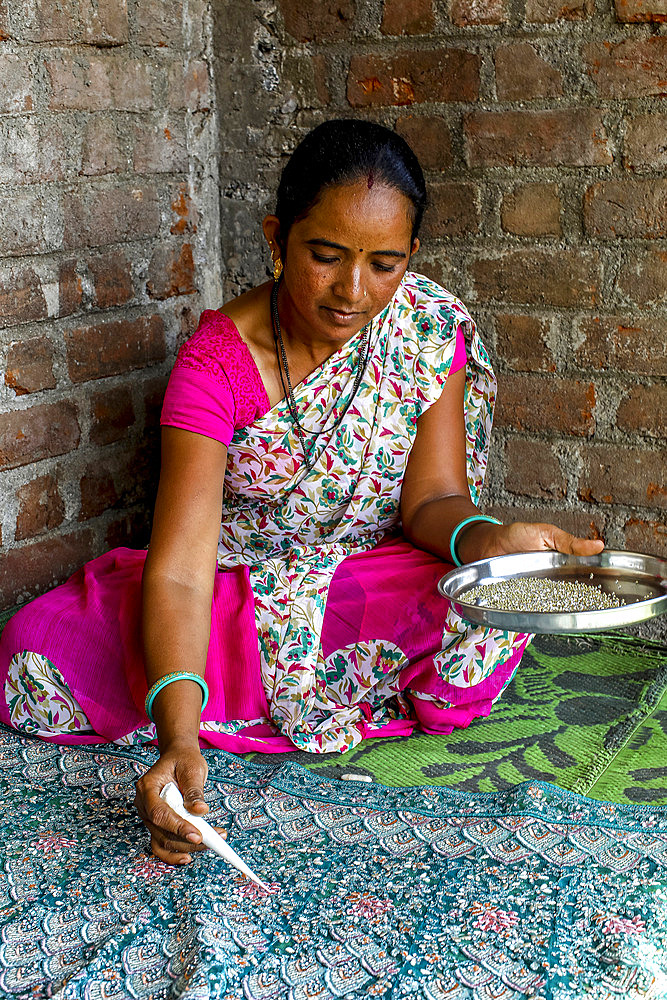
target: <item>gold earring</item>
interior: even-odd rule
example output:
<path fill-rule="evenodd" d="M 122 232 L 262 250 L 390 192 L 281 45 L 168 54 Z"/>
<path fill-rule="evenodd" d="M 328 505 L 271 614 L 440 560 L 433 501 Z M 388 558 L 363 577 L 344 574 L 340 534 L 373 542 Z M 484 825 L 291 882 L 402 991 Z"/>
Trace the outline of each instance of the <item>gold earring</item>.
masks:
<path fill-rule="evenodd" d="M 283 271 L 283 266 L 281 258 L 278 255 L 277 259 L 272 257 L 273 267 L 273 277 L 275 282 L 279 281 Z"/>

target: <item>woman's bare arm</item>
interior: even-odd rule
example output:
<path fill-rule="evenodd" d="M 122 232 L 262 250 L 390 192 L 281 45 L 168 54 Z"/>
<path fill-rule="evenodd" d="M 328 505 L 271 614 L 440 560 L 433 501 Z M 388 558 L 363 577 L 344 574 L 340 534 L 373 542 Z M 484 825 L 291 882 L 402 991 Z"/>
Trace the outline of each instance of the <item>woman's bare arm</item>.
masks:
<path fill-rule="evenodd" d="M 411 451 L 402 490 L 401 513 L 404 536 L 416 546 L 451 561 L 449 544 L 452 532 L 459 522 L 480 512 L 471 500 L 467 483 L 464 408 L 465 367 L 448 377 L 440 398 L 419 418 L 415 443 Z M 604 545 L 603 541 L 577 538 L 553 525 L 516 522 L 506 525 L 477 522 L 465 527 L 457 538 L 456 547 L 460 560 L 464 563 L 512 552 L 550 549 L 583 555 L 600 552 Z"/>
<path fill-rule="evenodd" d="M 151 539 L 143 576 L 143 645 L 148 686 L 166 674 L 184 670 L 204 675 L 210 629 L 211 609 L 222 504 L 222 493 L 226 462 L 226 447 L 213 439 L 167 426 L 162 433 L 162 464 Z M 157 856 L 174 864 L 189 861 L 189 850 L 196 850 L 202 839 L 194 827 L 177 817 L 158 796 L 163 785 L 175 779 L 191 812 L 203 813 L 208 809 L 202 797 L 207 768 L 199 750 L 198 736 L 202 697 L 200 687 L 190 680 L 173 682 L 156 695 L 153 706 L 161 757 L 159 762 L 137 783 L 137 807 L 152 836 L 152 847 Z"/>

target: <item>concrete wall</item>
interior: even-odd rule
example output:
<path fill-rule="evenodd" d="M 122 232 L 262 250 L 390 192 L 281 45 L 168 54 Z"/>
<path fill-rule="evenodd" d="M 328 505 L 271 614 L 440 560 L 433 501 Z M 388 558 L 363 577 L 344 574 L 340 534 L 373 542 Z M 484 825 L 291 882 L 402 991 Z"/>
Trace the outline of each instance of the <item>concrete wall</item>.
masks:
<path fill-rule="evenodd" d="M 241 6 L 216 3 L 217 92 L 223 115 L 221 230 L 227 296 L 266 276 L 268 259 L 259 228 L 263 212 L 271 209 L 279 166 L 304 132 L 319 121 L 336 116 L 366 116 L 398 130 L 413 145 L 426 169 L 431 200 L 416 268 L 434 277 L 465 301 L 477 321 L 497 368 L 500 389 L 486 499 L 488 509 L 505 517 L 552 520 L 585 535 L 604 535 L 609 545 L 667 555 L 665 448 L 667 401 L 667 113 L 667 6 L 664 0 L 468 0 L 280 0 L 279 4 L 246 0 Z"/>
<path fill-rule="evenodd" d="M 211 18 L 206 0 L 66 0 L 8 0 L 0 5 L 0 397 L 0 606 L 4 607 L 43 590 L 110 545 L 146 543 L 158 461 L 157 417 L 176 346 L 193 330 L 203 305 L 220 301 L 217 139 L 211 52 Z"/>

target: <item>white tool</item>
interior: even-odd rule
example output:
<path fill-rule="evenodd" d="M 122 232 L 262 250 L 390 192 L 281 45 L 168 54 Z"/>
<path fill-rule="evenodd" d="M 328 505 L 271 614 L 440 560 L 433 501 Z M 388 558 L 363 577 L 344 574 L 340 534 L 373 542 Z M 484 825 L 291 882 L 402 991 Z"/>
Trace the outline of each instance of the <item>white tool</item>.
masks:
<path fill-rule="evenodd" d="M 188 821 L 201 833 L 203 844 L 244 874 L 267 892 L 271 892 L 267 885 L 258 878 L 210 824 L 200 816 L 190 813 L 185 807 L 180 790 L 173 782 L 169 782 L 160 793 L 160 797 L 182 818 Z"/>

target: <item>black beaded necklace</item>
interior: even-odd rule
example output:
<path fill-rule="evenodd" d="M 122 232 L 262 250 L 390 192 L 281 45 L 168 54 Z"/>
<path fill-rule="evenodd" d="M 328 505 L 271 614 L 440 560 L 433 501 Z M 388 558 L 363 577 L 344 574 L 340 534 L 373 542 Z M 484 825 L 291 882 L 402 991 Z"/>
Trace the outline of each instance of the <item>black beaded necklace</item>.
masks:
<path fill-rule="evenodd" d="M 310 448 L 306 447 L 305 434 L 299 420 L 291 382 L 286 352 L 283 340 L 277 304 L 277 299 L 280 280 L 274 282 L 271 294 L 271 315 L 275 349 L 282 387 L 290 414 L 298 435 L 307 469 L 311 470 L 319 456 L 313 457 L 310 450 L 319 436 L 330 428 L 325 428 L 313 435 Z M 333 433 L 342 421 L 360 386 L 368 362 L 371 322 L 364 329 L 357 360 L 357 369 L 352 392 L 344 408 L 329 431 Z"/>

